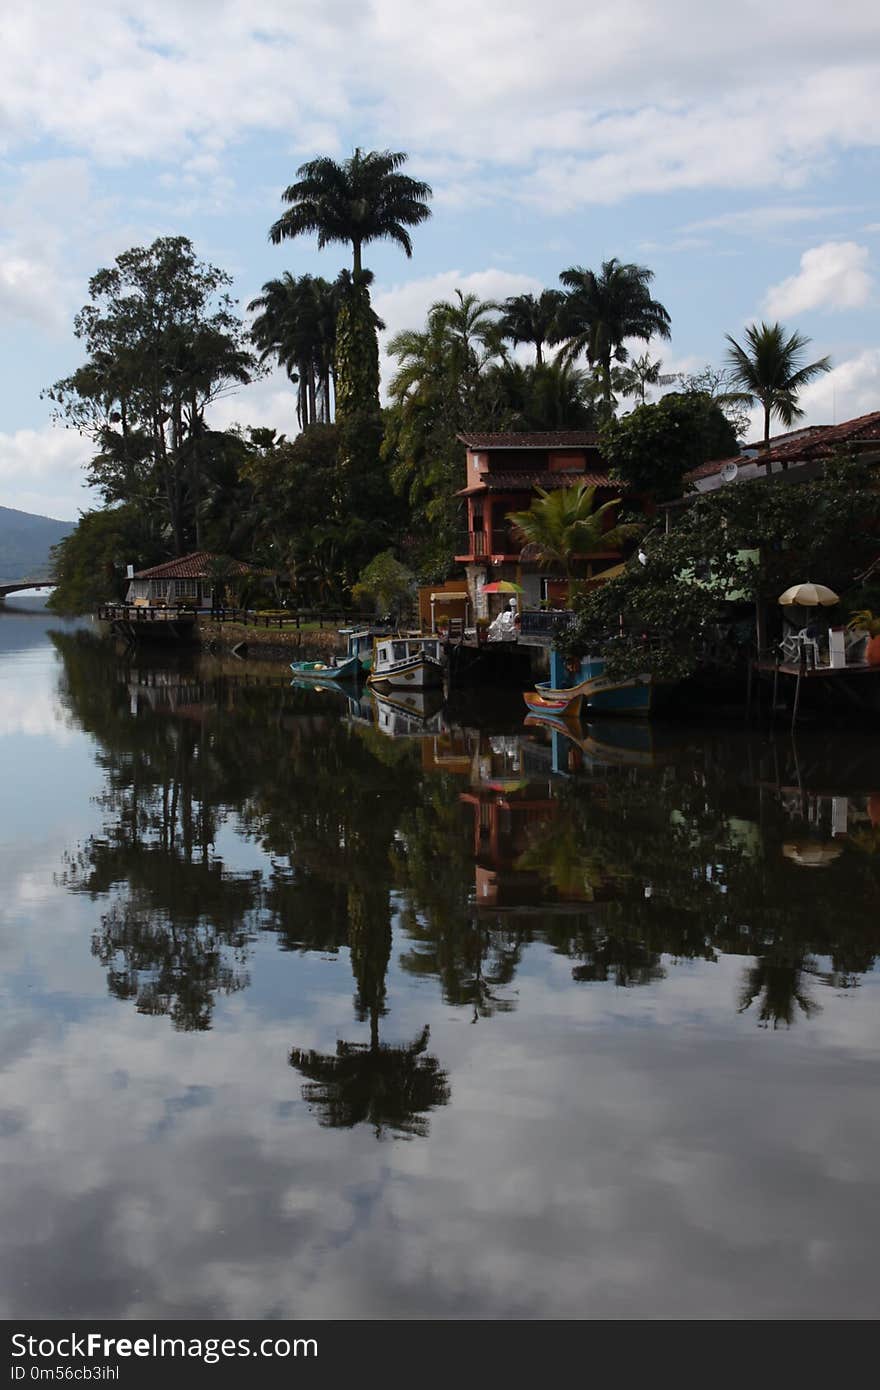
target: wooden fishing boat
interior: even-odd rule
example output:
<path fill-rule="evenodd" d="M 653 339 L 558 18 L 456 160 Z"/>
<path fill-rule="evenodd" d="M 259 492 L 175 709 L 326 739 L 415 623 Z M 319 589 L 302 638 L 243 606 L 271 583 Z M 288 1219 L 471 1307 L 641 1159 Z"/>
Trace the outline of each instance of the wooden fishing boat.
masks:
<path fill-rule="evenodd" d="M 352 656 L 334 665 L 324 662 L 290 662 L 290 668 L 298 678 L 319 682 L 352 680 L 357 678 L 360 671 L 360 663 L 357 656 Z"/>
<path fill-rule="evenodd" d="M 575 718 L 579 714 L 583 696 L 582 692 L 575 690 L 571 692 L 560 692 L 558 696 L 550 697 L 537 689 L 523 692 L 524 703 L 533 714 Z"/>
<path fill-rule="evenodd" d="M 579 676 L 569 685 L 554 685 L 550 682 L 539 682 L 534 689 L 544 700 L 553 701 L 580 694 L 590 713 L 602 713 L 647 716 L 651 712 L 654 690 L 652 674 L 646 672 L 629 678 L 613 679 L 604 676 L 605 662 L 599 658 L 588 658 L 583 662 Z"/>
<path fill-rule="evenodd" d="M 443 660 L 440 640 L 436 637 L 420 637 L 410 638 L 387 637 L 374 639 L 372 665 L 368 680 L 369 684 L 400 688 L 421 689 L 437 688 L 443 685 Z"/>
<path fill-rule="evenodd" d="M 376 635 L 386 635 L 387 629 L 383 633 L 377 628 L 365 627 L 356 628 L 352 627 L 339 629 L 339 635 L 345 637 L 347 641 L 346 658 L 356 656 L 364 672 L 369 672 L 372 664 L 373 645 Z"/>

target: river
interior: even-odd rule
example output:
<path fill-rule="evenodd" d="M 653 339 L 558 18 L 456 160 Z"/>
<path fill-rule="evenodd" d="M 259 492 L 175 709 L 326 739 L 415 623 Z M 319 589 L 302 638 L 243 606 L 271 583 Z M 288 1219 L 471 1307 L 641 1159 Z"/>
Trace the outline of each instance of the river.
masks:
<path fill-rule="evenodd" d="M 145 652 L 128 659 L 82 625 L 49 616 L 38 599 L 0 607 L 0 827 L 3 1068 L 0 1096 L 0 1311 L 6 1318 L 325 1318 L 870 1317 L 878 1314 L 880 982 L 880 751 L 873 733 L 779 732 L 595 722 L 577 736 L 524 722 L 519 708 L 411 712 L 291 684 L 283 670 L 211 659 L 173 665 Z"/>

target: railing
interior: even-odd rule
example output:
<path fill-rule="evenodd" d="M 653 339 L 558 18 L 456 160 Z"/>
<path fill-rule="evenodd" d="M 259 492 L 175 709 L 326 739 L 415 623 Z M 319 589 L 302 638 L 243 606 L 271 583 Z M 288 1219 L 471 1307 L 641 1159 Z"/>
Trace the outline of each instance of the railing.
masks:
<path fill-rule="evenodd" d="M 567 629 L 573 622 L 575 616 L 573 610 L 534 610 L 524 609 L 520 616 L 520 636 L 550 638 Z"/>
<path fill-rule="evenodd" d="M 491 531 L 475 531 L 461 533 L 458 543 L 459 547 L 456 552 L 459 555 L 466 555 L 472 558 L 481 558 L 489 554 L 518 555 L 521 549 L 521 543 L 515 540 L 510 531 L 505 529 L 495 529 Z"/>
<path fill-rule="evenodd" d="M 182 603 L 164 606 L 138 606 L 119 603 L 98 605 L 96 616 L 101 621 L 121 620 L 144 624 L 200 618 L 205 621 L 279 630 L 300 630 L 303 625 L 316 624 L 321 630 L 326 625 L 369 625 L 369 620 L 360 613 L 352 613 L 342 609 L 301 609 L 296 611 L 280 610 L 261 611 L 238 608 L 198 609 L 194 604 Z"/>

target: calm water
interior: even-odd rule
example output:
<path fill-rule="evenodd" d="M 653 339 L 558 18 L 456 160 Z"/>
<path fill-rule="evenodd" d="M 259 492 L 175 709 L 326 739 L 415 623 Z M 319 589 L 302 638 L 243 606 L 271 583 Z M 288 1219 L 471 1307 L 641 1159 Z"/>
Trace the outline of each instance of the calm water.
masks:
<path fill-rule="evenodd" d="M 870 733 L 822 739 L 596 723 L 578 741 L 523 722 L 517 706 L 480 729 L 466 711 L 413 715 L 291 685 L 279 671 L 213 663 L 177 670 L 123 657 L 25 602 L 0 613 L 0 825 L 3 1066 L 0 1099 L 2 1316 L 309 1317 L 875 1316 L 878 1311 L 880 995 L 880 747 Z"/>

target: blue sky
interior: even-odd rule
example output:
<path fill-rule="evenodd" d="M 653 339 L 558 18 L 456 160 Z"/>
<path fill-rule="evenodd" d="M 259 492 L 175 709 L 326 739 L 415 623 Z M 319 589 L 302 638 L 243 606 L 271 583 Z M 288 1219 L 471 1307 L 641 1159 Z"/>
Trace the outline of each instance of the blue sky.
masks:
<path fill-rule="evenodd" d="M 758 316 L 776 317 L 813 337 L 817 356 L 830 352 L 836 369 L 803 397 L 808 421 L 818 424 L 880 408 L 880 343 L 877 276 L 880 246 L 880 7 L 868 0 L 734 0 L 727 2 L 548 0 L 541 6 L 519 0 L 371 0 L 194 0 L 132 4 L 125 0 L 33 1 L 5 19 L 0 68 L 0 347 L 4 387 L 0 404 L 0 504 L 67 518 L 89 504 L 80 479 L 89 444 L 51 423 L 39 390 L 78 363 L 71 316 L 85 300 L 88 276 L 124 249 L 170 232 L 190 235 L 200 255 L 230 270 L 242 305 L 284 269 L 334 274 L 347 258 L 342 246 L 319 253 L 309 240 L 271 248 L 265 235 L 299 163 L 317 153 L 348 154 L 355 145 L 408 150 L 411 171 L 434 185 L 434 218 L 416 233 L 412 261 L 392 246 L 369 248 L 377 308 L 391 330 L 419 325 L 429 304 L 461 285 L 491 298 L 555 283 L 560 269 L 617 255 L 653 267 L 656 293 L 672 314 L 673 340 L 657 349 L 668 371 L 721 363 L 725 336 Z M 275 376 L 221 403 L 216 420 L 295 429 L 292 392 Z"/>

